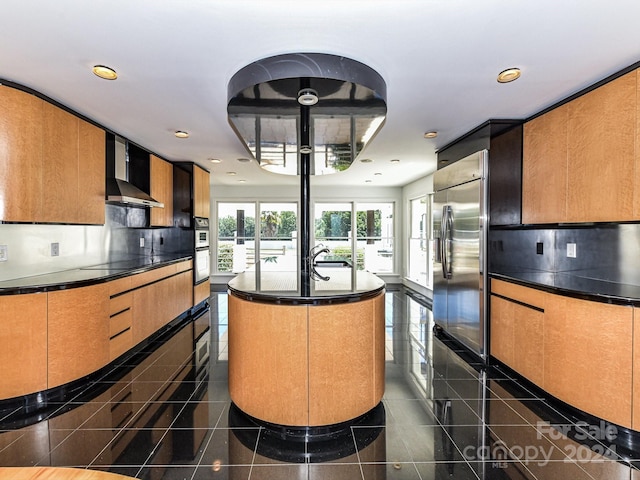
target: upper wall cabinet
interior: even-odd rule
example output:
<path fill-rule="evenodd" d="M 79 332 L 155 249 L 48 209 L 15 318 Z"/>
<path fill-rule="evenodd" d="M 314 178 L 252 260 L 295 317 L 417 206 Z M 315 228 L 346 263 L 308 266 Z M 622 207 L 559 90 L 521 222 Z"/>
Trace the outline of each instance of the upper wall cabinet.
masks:
<path fill-rule="evenodd" d="M 194 216 L 197 217 L 209 218 L 210 212 L 210 173 L 194 164 L 193 174 L 194 202 Z"/>
<path fill-rule="evenodd" d="M 524 131 L 522 216 L 525 224 L 546 223 L 628 221 L 638 217 L 639 207 L 634 213 L 634 198 L 640 208 L 640 182 L 635 181 L 637 156 L 635 152 L 635 143 L 638 132 L 637 107 L 638 73 L 634 71 L 618 78 L 549 112 L 525 124 Z"/>
<path fill-rule="evenodd" d="M 31 94 L 3 85 L 0 89 L 0 155 L 4 163 L 0 176 L 0 220 L 20 222 L 39 222 L 81 224 L 103 224 L 105 220 L 104 196 L 105 192 L 105 134 L 103 130 Z"/>
<path fill-rule="evenodd" d="M 150 155 L 149 170 L 150 168 L 150 195 L 156 200 L 164 204 L 164 208 L 151 208 L 150 215 L 150 226 L 173 226 L 173 168 L 172 164 L 153 155 Z"/>

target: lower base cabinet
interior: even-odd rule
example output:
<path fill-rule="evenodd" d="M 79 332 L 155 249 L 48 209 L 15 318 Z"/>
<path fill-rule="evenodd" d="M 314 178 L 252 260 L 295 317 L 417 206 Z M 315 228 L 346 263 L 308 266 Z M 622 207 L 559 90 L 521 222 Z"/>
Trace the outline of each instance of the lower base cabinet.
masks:
<path fill-rule="evenodd" d="M 42 293 L 20 295 L 0 296 L 0 379 L 0 398 L 10 398 L 29 393 L 45 390 L 47 386 L 47 293 Z"/>
<path fill-rule="evenodd" d="M 52 388 L 83 377 L 101 368 L 109 362 L 109 299 L 107 283 L 92 286 L 48 292 L 48 388 Z"/>
<path fill-rule="evenodd" d="M 635 395 L 640 401 L 640 380 L 632 373 L 640 369 L 640 333 L 634 350 L 634 308 L 595 302 L 556 295 L 498 280 L 492 278 L 491 287 L 490 354 L 558 399 L 588 413 L 625 427 L 633 427 L 640 428 L 640 402 L 631 402 Z M 632 412 L 632 403 L 638 404 L 638 412 Z M 638 368 L 633 369 L 634 358 Z"/>
<path fill-rule="evenodd" d="M 0 400 L 17 397 L 50 389 L 82 378 L 102 368 L 191 308 L 193 303 L 192 262 L 186 261 L 100 284 L 40 293 L 0 296 L 0 377 Z"/>

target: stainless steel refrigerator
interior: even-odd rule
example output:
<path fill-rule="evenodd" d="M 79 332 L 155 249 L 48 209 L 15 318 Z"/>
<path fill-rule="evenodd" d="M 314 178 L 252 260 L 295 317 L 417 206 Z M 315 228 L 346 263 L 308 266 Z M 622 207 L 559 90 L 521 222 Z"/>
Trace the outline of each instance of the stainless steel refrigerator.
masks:
<path fill-rule="evenodd" d="M 433 274 L 433 311 L 435 323 L 453 337 L 485 360 L 487 355 L 486 320 L 486 294 L 487 290 L 486 265 L 486 244 L 488 220 L 487 209 L 487 186 L 488 150 L 482 150 L 438 170 L 434 175 L 433 235 L 435 255 Z"/>

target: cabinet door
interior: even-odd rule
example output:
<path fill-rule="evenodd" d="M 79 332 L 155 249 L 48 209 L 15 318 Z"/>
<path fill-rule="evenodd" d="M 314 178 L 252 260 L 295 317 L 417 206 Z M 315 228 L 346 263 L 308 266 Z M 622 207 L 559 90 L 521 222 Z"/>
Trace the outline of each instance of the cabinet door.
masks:
<path fill-rule="evenodd" d="M 491 338 L 490 351 L 493 356 L 536 384 L 542 387 L 544 376 L 544 357 L 543 346 L 544 312 L 541 306 L 524 304 L 514 300 L 491 295 L 491 321 L 490 326 Z M 535 292 L 534 298 L 539 296 L 539 292 Z M 523 287 L 519 288 L 527 290 Z"/>
<path fill-rule="evenodd" d="M 43 109 L 43 120 L 44 124 L 43 137 L 43 150 L 44 160 L 42 166 L 43 171 L 42 210 L 37 220 L 42 222 L 75 223 L 79 208 L 78 201 L 78 181 L 79 177 L 78 164 L 78 118 L 71 114 L 49 103 L 45 103 Z"/>
<path fill-rule="evenodd" d="M 193 170 L 194 180 L 194 216 L 198 217 L 209 218 L 210 210 L 210 194 L 209 173 L 203 169 L 195 165 Z"/>
<path fill-rule="evenodd" d="M 33 95 L 5 86 L 0 86 L 0 156 L 2 163 L 0 170 L 0 219 L 6 221 L 15 221 L 30 222 L 35 220 L 41 209 L 42 171 L 42 113 L 44 102 Z"/>
<path fill-rule="evenodd" d="M 172 164 L 153 155 L 150 155 L 150 196 L 164 204 L 164 208 L 151 208 L 151 217 L 150 224 L 153 226 L 173 226 L 173 168 Z"/>
<path fill-rule="evenodd" d="M 619 306 L 552 295 L 549 294 L 545 310 L 544 327 L 544 390 L 573 406 L 599 417 L 623 426 L 631 426 L 633 311 L 632 307 Z"/>
<path fill-rule="evenodd" d="M 632 428 L 635 430 L 640 430 L 640 308 L 634 308 L 633 349 L 633 399 L 632 403 L 633 407 L 632 418 Z"/>
<path fill-rule="evenodd" d="M 87 287 L 48 292 L 48 387 L 52 388 L 83 377 L 106 365 L 110 360 L 109 339 L 109 288 L 107 283 Z"/>
<path fill-rule="evenodd" d="M 567 106 L 563 105 L 549 112 L 526 123 L 524 127 L 522 195 L 522 222 L 526 224 L 547 223 L 556 223 L 565 221 L 566 217 L 567 183 Z"/>
<path fill-rule="evenodd" d="M 11 398 L 47 389 L 47 293 L 32 294 L 0 296 L 0 359 L 0 399 Z"/>
<path fill-rule="evenodd" d="M 568 168 L 569 176 L 568 188 L 567 221 L 574 222 L 623 221 L 633 219 L 634 178 L 635 173 L 636 105 L 636 72 L 634 71 L 600 87 L 568 103 Z"/>
<path fill-rule="evenodd" d="M 78 160 L 78 199 L 77 203 L 80 207 L 77 211 L 76 222 L 84 224 L 96 224 L 100 225 L 105 223 L 105 168 L 106 156 L 105 131 L 85 121 L 79 119 Z"/>

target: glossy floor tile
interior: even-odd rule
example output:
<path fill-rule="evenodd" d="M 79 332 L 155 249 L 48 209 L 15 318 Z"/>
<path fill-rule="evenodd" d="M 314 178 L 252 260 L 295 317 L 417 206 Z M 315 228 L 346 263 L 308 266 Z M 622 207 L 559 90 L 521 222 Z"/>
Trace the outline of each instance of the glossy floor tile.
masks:
<path fill-rule="evenodd" d="M 389 288 L 386 297 L 386 388 L 383 403 L 360 422 L 328 435 L 311 438 L 287 436 L 252 423 L 230 403 L 227 385 L 227 293 L 212 292 L 209 312 L 157 341 L 75 395 L 32 412 L 19 408 L 0 410 L 0 466 L 68 466 L 104 470 L 145 479 L 410 479 L 612 479 L 639 480 L 635 438 L 614 426 L 577 419 L 502 370 L 484 366 L 446 338 L 434 337 L 432 315 L 425 299 L 399 286 Z"/>

